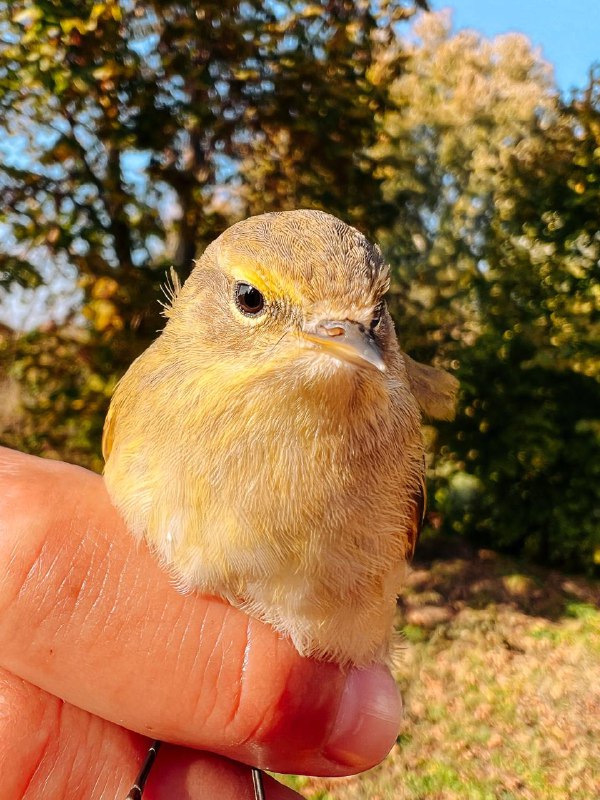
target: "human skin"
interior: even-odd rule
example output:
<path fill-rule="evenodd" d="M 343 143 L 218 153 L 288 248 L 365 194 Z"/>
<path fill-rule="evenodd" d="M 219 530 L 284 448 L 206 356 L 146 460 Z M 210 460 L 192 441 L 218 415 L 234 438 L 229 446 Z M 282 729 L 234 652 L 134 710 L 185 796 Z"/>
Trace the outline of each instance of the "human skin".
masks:
<path fill-rule="evenodd" d="M 5 800 L 44 796 L 64 800 L 72 798 L 118 798 L 127 792 L 144 756 L 149 737 L 167 741 L 150 776 L 145 796 L 150 800 L 169 797 L 253 798 L 248 764 L 277 771 L 334 776 L 353 774 L 377 764 L 394 744 L 402 708 L 392 677 L 383 666 L 355 671 L 300 657 L 288 640 L 217 598 L 179 593 L 145 546 L 136 544 L 111 504 L 101 477 L 80 468 L 0 448 L 0 769 Z M 268 800 L 298 796 L 269 778 L 265 781 Z"/>

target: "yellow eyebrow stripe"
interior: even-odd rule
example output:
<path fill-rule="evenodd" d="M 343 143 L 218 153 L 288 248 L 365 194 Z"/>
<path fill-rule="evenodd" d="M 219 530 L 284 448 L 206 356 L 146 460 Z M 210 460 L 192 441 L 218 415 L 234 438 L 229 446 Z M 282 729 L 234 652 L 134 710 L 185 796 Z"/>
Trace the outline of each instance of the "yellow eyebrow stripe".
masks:
<path fill-rule="evenodd" d="M 242 282 L 247 282 L 255 287 L 269 299 L 284 299 L 292 302 L 296 304 L 301 304 L 302 300 L 301 296 L 295 283 L 285 279 L 280 275 L 276 273 L 270 272 L 257 266 L 244 265 L 240 265 L 235 267 L 230 271 L 235 280 Z"/>
<path fill-rule="evenodd" d="M 218 258 L 220 267 L 236 281 L 246 282 L 256 287 L 267 299 L 278 300 L 282 299 L 297 305 L 302 305 L 303 299 L 297 284 L 293 281 L 286 278 L 279 273 L 257 262 L 250 256 L 237 254 L 233 256 L 226 251 L 221 251 Z"/>

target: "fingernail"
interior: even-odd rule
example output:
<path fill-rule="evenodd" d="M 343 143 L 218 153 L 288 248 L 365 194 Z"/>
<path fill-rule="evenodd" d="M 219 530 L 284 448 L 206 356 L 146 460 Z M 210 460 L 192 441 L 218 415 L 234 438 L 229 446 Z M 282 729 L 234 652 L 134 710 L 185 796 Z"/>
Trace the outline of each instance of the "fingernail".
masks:
<path fill-rule="evenodd" d="M 380 762 L 388 753 L 395 742 L 399 729 L 402 713 L 402 701 L 394 680 L 388 670 L 382 666 L 377 666 L 367 669 L 354 669 L 349 673 L 343 693 L 337 715 L 325 748 L 324 755 L 329 759 L 342 765 L 360 769 L 366 769 Z"/>

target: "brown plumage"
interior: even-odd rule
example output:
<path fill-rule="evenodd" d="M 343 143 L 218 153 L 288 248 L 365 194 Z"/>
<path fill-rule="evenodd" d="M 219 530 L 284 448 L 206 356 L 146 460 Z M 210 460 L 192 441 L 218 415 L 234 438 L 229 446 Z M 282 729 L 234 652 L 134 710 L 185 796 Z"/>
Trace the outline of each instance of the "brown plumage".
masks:
<path fill-rule="evenodd" d="M 365 664 L 389 657 L 394 603 L 416 542 L 424 504 L 424 453 L 420 428 L 421 410 L 438 417 L 451 416 L 457 382 L 445 373 L 417 364 L 400 351 L 391 318 L 381 300 L 388 286 L 388 269 L 380 252 L 357 231 L 322 211 L 296 211 L 256 216 L 235 225 L 209 246 L 167 310 L 168 322 L 161 336 L 136 360 L 117 387 L 106 422 L 104 439 L 105 477 L 110 494 L 135 536 L 144 536 L 184 587 L 218 594 L 290 636 L 300 653 L 344 663 Z"/>

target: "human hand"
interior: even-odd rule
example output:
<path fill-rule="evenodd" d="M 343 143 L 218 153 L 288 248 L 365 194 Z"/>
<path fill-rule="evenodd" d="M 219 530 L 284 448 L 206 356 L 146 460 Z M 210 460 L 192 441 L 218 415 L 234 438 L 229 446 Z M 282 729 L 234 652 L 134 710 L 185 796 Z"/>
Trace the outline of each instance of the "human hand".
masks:
<path fill-rule="evenodd" d="M 145 754 L 149 736 L 176 744 L 162 748 L 145 790 L 148 800 L 179 797 L 253 798 L 250 770 L 238 761 L 278 771 L 334 776 L 357 773 L 378 763 L 393 745 L 399 724 L 400 703 L 392 677 L 383 667 L 345 672 L 335 665 L 301 658 L 291 644 L 266 626 L 213 597 L 179 594 L 149 551 L 134 542 L 109 500 L 101 477 L 75 466 L 39 459 L 0 448 L 0 713 L 0 772 L 7 798 L 118 798 L 127 792 Z M 264 780 L 268 800 L 284 800 L 298 795 L 269 779 Z"/>

